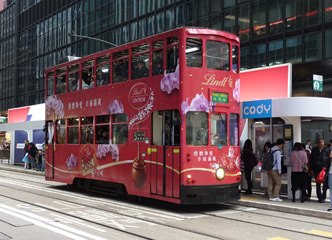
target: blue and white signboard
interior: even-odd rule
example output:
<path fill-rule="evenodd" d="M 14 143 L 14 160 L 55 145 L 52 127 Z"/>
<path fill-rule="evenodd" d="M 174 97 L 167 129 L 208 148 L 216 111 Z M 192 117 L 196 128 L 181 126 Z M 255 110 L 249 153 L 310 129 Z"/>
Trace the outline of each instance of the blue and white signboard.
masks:
<path fill-rule="evenodd" d="M 272 116 L 272 100 L 270 99 L 266 100 L 252 101 L 243 102 L 242 109 L 242 115 L 243 119 L 260 118 L 271 118 Z"/>

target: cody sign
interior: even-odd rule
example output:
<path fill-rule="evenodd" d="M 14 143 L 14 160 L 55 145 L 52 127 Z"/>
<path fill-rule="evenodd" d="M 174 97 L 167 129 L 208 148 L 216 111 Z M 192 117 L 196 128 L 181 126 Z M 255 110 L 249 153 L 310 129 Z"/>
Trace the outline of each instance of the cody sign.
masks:
<path fill-rule="evenodd" d="M 272 117 L 272 100 L 271 99 L 267 100 L 253 101 L 243 102 L 242 110 L 242 114 L 244 119 L 255 118 L 268 118 Z"/>

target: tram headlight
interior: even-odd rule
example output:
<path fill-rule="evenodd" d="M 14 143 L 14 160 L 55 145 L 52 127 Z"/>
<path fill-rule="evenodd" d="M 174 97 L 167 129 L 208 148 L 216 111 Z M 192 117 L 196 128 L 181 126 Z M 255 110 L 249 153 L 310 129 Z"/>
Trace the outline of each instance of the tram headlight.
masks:
<path fill-rule="evenodd" d="M 216 177 L 218 180 L 222 180 L 225 176 L 225 170 L 222 168 L 218 168 L 216 171 Z"/>

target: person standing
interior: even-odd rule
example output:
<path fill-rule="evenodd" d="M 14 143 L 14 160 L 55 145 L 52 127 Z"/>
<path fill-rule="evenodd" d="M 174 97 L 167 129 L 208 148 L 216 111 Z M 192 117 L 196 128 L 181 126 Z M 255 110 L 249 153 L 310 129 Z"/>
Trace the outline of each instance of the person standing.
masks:
<path fill-rule="evenodd" d="M 268 170 L 267 172 L 268 178 L 268 194 L 270 198 L 271 201 L 281 201 L 283 200 L 279 198 L 279 193 L 281 186 L 281 173 L 282 175 L 281 168 L 281 151 L 283 147 L 284 143 L 283 139 L 278 139 L 276 145 L 271 148 L 271 151 L 275 153 L 273 153 L 273 157 L 274 161 L 272 170 Z"/>
<path fill-rule="evenodd" d="M 323 139 L 319 138 L 316 143 L 317 147 L 313 148 L 311 153 L 310 160 L 310 169 L 313 171 L 315 179 L 316 179 L 318 175 L 321 171 L 329 158 L 329 153 L 327 153 L 327 151 L 324 147 L 325 144 Z M 319 183 L 316 182 L 316 193 L 318 198 L 318 202 L 320 203 L 324 203 L 326 198 L 327 184 L 325 180 L 323 184 Z"/>
<path fill-rule="evenodd" d="M 294 150 L 291 152 L 290 157 L 290 162 L 292 166 L 291 180 L 292 188 L 292 202 L 295 202 L 295 193 L 297 189 L 301 189 L 301 203 L 303 203 L 305 199 L 305 180 L 306 174 L 304 171 L 304 165 L 306 165 L 308 161 L 306 153 L 302 150 L 301 143 L 297 142 L 294 145 Z"/>
<path fill-rule="evenodd" d="M 268 181 L 267 170 L 261 169 L 261 187 L 263 188 L 264 192 L 264 197 L 267 197 L 268 195 L 267 186 L 268 188 Z M 270 151 L 270 150 L 272 146 L 273 145 L 269 142 L 266 142 L 264 145 L 263 152 L 263 156 L 262 160 L 264 158 L 264 154 L 265 154 Z"/>
<path fill-rule="evenodd" d="M 242 159 L 244 164 L 244 168 L 245 176 L 247 183 L 248 186 L 246 191 L 245 194 L 252 194 L 252 171 L 253 169 L 258 163 L 257 159 L 253 152 L 252 143 L 250 139 L 247 139 L 244 144 L 243 151 L 243 152 L 241 156 Z"/>
<path fill-rule="evenodd" d="M 329 161 L 326 161 L 325 168 L 326 166 L 326 173 L 328 173 L 328 179 L 327 177 L 330 194 L 330 207 L 326 210 L 328 211 L 332 211 L 332 138 L 330 138 L 330 147 L 326 150 L 329 155 Z"/>
<path fill-rule="evenodd" d="M 303 151 L 306 153 L 308 161 L 307 165 L 308 169 L 308 171 L 305 175 L 305 188 L 306 192 L 305 197 L 307 199 L 304 199 L 309 201 L 311 197 L 312 187 L 312 185 L 311 185 L 313 173 L 310 168 L 310 152 L 307 150 L 305 150 L 305 145 L 303 142 L 301 145 Z"/>
<path fill-rule="evenodd" d="M 306 142 L 305 149 L 307 152 L 308 150 L 310 154 L 312 150 L 311 141 L 312 140 L 307 140 Z"/>

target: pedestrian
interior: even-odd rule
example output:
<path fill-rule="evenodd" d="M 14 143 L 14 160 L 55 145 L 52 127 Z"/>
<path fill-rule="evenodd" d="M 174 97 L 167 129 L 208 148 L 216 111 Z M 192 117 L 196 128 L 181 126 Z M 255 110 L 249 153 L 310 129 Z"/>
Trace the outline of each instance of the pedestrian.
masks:
<path fill-rule="evenodd" d="M 312 140 L 307 140 L 306 142 L 305 149 L 307 152 L 308 150 L 310 154 L 312 150 L 311 141 Z"/>
<path fill-rule="evenodd" d="M 283 201 L 281 200 L 283 199 L 279 198 L 279 194 L 281 186 L 281 176 L 282 172 L 281 165 L 281 151 L 283 147 L 284 143 L 283 139 L 278 139 L 275 146 L 272 147 L 271 150 L 273 152 L 273 161 L 274 161 L 272 170 L 267 170 L 268 180 L 268 189 L 269 199 L 272 201 Z"/>
<path fill-rule="evenodd" d="M 332 179 L 332 138 L 330 138 L 330 147 L 326 150 L 329 155 L 329 161 L 327 161 L 325 165 L 326 169 L 326 173 L 328 173 L 328 183 L 330 194 L 330 206 L 327 211 L 332 211 Z"/>
<path fill-rule="evenodd" d="M 311 183 L 312 181 L 313 172 L 310 168 L 310 154 L 309 150 L 305 150 L 306 145 L 303 142 L 301 145 L 303 152 L 304 150 L 307 156 L 308 161 L 307 165 L 308 169 L 308 171 L 305 175 L 305 189 L 306 193 L 305 196 L 305 200 L 309 201 L 311 197 L 312 187 Z"/>
<path fill-rule="evenodd" d="M 316 179 L 318 175 L 326 164 L 329 159 L 329 154 L 325 148 L 324 147 L 325 144 L 323 139 L 319 138 L 318 138 L 316 143 L 317 147 L 313 148 L 310 157 L 310 169 L 313 171 L 315 179 Z M 318 198 L 318 202 L 320 203 L 324 203 L 326 198 L 327 184 L 327 180 L 326 182 L 325 180 L 323 184 L 319 183 L 316 182 L 316 193 Z"/>
<path fill-rule="evenodd" d="M 43 142 L 42 147 L 42 161 L 41 172 L 44 172 L 45 170 L 45 142 Z"/>
<path fill-rule="evenodd" d="M 246 191 L 245 194 L 252 194 L 252 171 L 255 166 L 257 166 L 258 162 L 256 157 L 253 152 L 252 143 L 250 139 L 247 139 L 244 144 L 243 151 L 241 158 L 242 159 L 244 164 L 244 168 L 245 176 L 247 183 L 248 186 Z"/>
<path fill-rule="evenodd" d="M 268 195 L 268 191 L 267 189 L 268 185 L 268 181 L 267 170 L 261 169 L 261 187 L 262 187 L 264 191 L 264 195 L 262 196 L 267 197 Z M 264 145 L 263 151 L 263 155 L 262 160 L 263 162 L 264 154 L 266 154 L 271 149 L 272 145 L 270 142 L 266 142 Z"/>
<path fill-rule="evenodd" d="M 306 172 L 304 172 L 304 166 L 307 165 L 308 161 L 306 153 L 302 150 L 301 143 L 297 142 L 294 145 L 294 150 L 291 152 L 290 157 L 290 162 L 292 166 L 291 178 L 292 190 L 292 202 L 295 202 L 295 193 L 297 189 L 301 189 L 301 203 L 303 203 L 305 199 L 305 184 Z"/>

